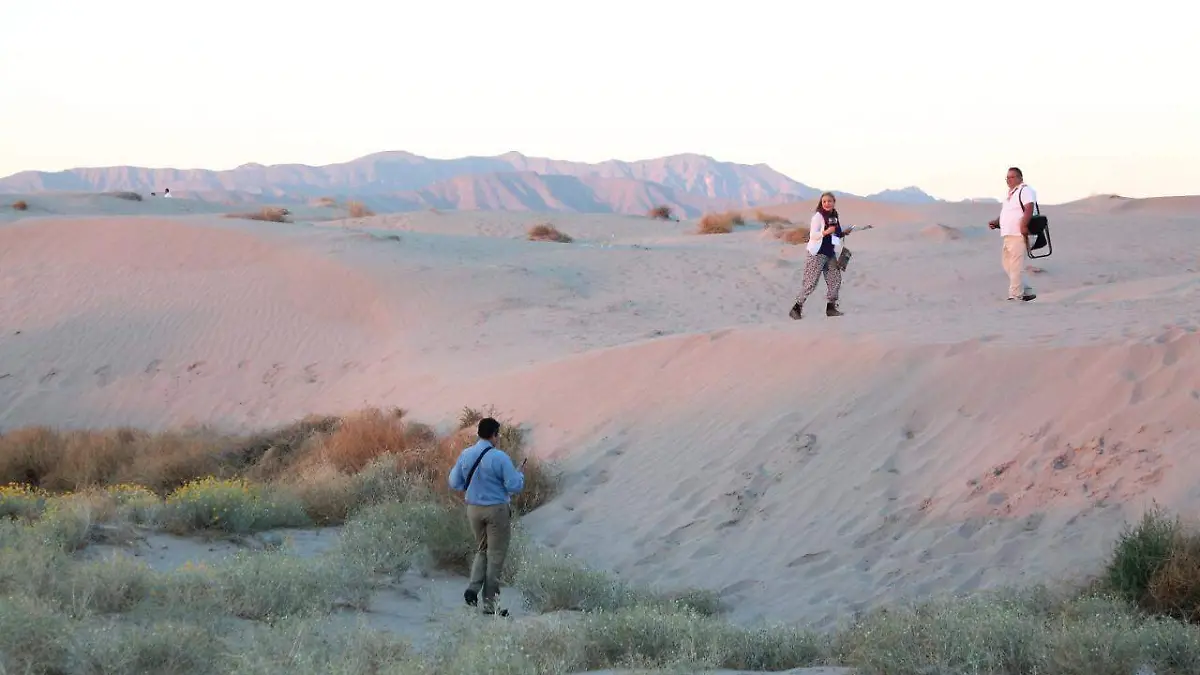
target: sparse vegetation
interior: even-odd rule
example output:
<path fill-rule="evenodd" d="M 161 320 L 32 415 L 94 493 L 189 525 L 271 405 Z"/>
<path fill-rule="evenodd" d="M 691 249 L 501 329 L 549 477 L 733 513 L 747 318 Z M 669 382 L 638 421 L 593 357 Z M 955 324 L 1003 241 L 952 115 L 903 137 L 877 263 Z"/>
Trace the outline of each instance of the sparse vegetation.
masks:
<path fill-rule="evenodd" d="M 780 225 L 790 225 L 791 221 L 784 217 L 758 209 L 755 212 L 755 219 L 765 225 L 763 226 Z"/>
<path fill-rule="evenodd" d="M 663 205 L 655 207 L 648 212 L 648 217 L 660 220 L 673 220 L 673 211 L 670 206 Z"/>
<path fill-rule="evenodd" d="M 14 210 L 21 211 L 25 211 L 29 209 L 28 203 L 24 200 L 17 200 L 11 205 Z"/>
<path fill-rule="evenodd" d="M 732 232 L 735 226 L 744 225 L 744 218 L 739 212 L 733 211 L 728 211 L 721 213 L 707 213 L 703 215 L 698 224 L 697 234 L 727 234 Z"/>
<path fill-rule="evenodd" d="M 572 237 L 558 230 L 553 224 L 547 223 L 543 223 L 531 227 L 527 232 L 527 238 L 531 241 L 547 241 L 561 243 L 569 243 L 573 241 Z"/>
<path fill-rule="evenodd" d="M 368 217 L 376 214 L 359 201 L 349 201 L 346 205 L 347 210 L 350 217 L 357 218 Z"/>
<path fill-rule="evenodd" d="M 807 244 L 809 240 L 809 229 L 805 226 L 786 228 L 777 224 L 772 224 L 767 227 L 771 236 L 787 244 L 794 245 L 800 245 Z"/>
<path fill-rule="evenodd" d="M 289 209 L 279 207 L 262 207 L 258 212 L 254 212 L 237 214 L 227 214 L 226 217 L 244 219 L 263 221 L 285 223 L 291 222 Z"/>
<path fill-rule="evenodd" d="M 105 196 L 131 201 L 143 201 L 143 196 L 137 192 L 127 191 L 116 191 L 104 193 Z"/>
<path fill-rule="evenodd" d="M 1125 675 L 1144 669 L 1163 675 L 1200 672 L 1200 629 L 1196 628 L 1199 531 L 1155 508 L 1119 537 L 1101 575 L 1083 590 L 1034 588 L 903 603 L 871 611 L 827 634 L 792 625 L 737 626 L 724 620 L 720 597 L 708 590 L 642 588 L 530 544 L 518 522 L 506 577 L 536 613 L 560 612 L 554 619 L 501 621 L 467 613 L 453 620 L 428 649 L 418 651 L 395 635 L 347 623 L 344 613 L 364 610 L 375 593 L 415 566 L 464 571 L 473 547 L 460 500 L 445 494 L 445 472 L 488 409 L 465 408 L 448 434 L 410 420 L 403 410 L 369 409 L 347 416 L 314 416 L 261 434 L 237 436 L 197 429 L 152 433 L 131 429 L 61 432 L 42 427 L 0 433 L 0 479 L 15 482 L 0 489 L 0 672 L 89 674 L 110 672 L 235 673 L 401 672 L 426 675 L 503 673 L 560 674 L 610 668 L 674 668 L 773 671 L 836 664 L 882 675 L 931 673 Z M 125 543 L 147 528 L 225 536 L 311 523 L 346 523 L 333 544 L 308 556 L 298 555 L 275 533 L 261 534 L 262 550 L 245 550 L 214 563 L 159 570 L 130 555 L 84 554 L 90 547 Z M 500 445 L 520 459 L 525 433 L 519 426 L 505 423 Z M 547 486 L 523 512 L 554 494 L 545 471 L 532 457 L 525 473 Z M 123 482 L 134 476 L 149 478 L 154 487 Z"/>

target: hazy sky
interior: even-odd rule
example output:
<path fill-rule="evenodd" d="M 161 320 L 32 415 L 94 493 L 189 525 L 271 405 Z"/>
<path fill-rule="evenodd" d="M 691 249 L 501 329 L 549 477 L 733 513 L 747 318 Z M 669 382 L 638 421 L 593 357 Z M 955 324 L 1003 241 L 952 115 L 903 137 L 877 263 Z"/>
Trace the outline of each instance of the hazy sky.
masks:
<path fill-rule="evenodd" d="M 324 164 L 383 150 L 406 150 L 433 157 L 521 153 L 582 161 L 633 160 L 689 151 L 744 163 L 765 163 L 809 185 L 861 193 L 915 184 L 944 199 L 999 195 L 1007 166 L 1019 164 L 1046 204 L 1106 191 L 1132 196 L 1200 193 L 1200 28 L 1188 4 L 1151 1 L 1106 5 L 1094 2 L 868 2 L 612 0 L 399 1 L 153 0 L 0 0 L 0 173 L 123 164 L 222 169 L 249 162 Z"/>

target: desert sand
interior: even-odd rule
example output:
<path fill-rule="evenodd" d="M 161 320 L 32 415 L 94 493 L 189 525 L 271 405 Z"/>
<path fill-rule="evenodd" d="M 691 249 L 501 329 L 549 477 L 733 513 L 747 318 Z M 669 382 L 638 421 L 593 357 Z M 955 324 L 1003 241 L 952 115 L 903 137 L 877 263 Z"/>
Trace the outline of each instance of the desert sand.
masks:
<path fill-rule="evenodd" d="M 1051 218 L 1054 255 L 1028 262 L 1026 280 L 1039 295 L 1033 303 L 1007 303 L 998 236 L 984 225 L 1000 208 L 989 204 L 888 205 L 838 204 L 844 223 L 875 226 L 847 238 L 855 256 L 844 277 L 840 318 L 825 318 L 822 281 L 798 323 L 786 316 L 800 283 L 805 248 L 781 243 L 753 222 L 727 235 L 694 235 L 695 221 L 665 222 L 638 217 L 430 211 L 341 220 L 300 210 L 291 224 L 232 219 L 184 199 L 131 203 L 101 197 L 36 195 L 28 212 L 0 211 L 0 427 L 133 425 L 154 429 L 194 422 L 241 431 L 369 405 L 404 407 L 420 418 L 449 423 L 464 405 L 487 406 L 528 424 L 533 453 L 559 464 L 565 476 L 564 494 L 523 520 L 537 541 L 637 582 L 720 589 L 738 621 L 795 620 L 823 628 L 882 603 L 1052 579 L 1072 580 L 1096 571 L 1114 536 L 1153 502 L 1183 513 L 1199 507 L 1200 429 L 1200 198 L 1133 200 L 1106 196 L 1042 209 Z M 575 239 L 571 244 L 526 241 L 526 228 L 548 220 Z M 458 594 L 457 581 L 422 581 L 433 598 Z M 773 211 L 807 220 L 810 204 Z"/>

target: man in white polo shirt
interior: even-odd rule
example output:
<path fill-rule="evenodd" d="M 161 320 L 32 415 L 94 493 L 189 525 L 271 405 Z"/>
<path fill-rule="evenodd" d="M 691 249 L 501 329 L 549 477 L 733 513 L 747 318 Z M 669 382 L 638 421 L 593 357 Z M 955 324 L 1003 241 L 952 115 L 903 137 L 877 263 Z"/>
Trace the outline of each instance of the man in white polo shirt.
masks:
<path fill-rule="evenodd" d="M 1008 187 L 1008 194 L 1001 207 L 1000 217 L 989 222 L 989 228 L 999 229 L 1002 236 L 1002 265 L 1009 278 L 1008 300 L 1028 301 L 1035 299 L 1036 295 L 1024 285 L 1022 277 L 1025 256 L 1028 250 L 1029 222 L 1034 213 L 1037 196 L 1033 188 L 1025 184 L 1021 170 L 1015 166 L 1007 170 L 1006 182 Z"/>

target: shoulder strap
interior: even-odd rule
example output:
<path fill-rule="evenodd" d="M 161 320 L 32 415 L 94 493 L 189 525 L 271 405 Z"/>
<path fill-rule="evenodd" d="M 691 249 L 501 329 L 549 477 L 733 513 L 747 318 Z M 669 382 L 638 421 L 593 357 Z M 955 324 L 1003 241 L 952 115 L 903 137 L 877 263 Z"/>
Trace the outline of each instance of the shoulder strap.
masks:
<path fill-rule="evenodd" d="M 1021 210 L 1023 211 L 1023 200 L 1021 199 L 1021 195 L 1025 186 L 1023 185 L 1018 188 L 1018 199 Z M 1040 215 L 1040 208 L 1036 201 L 1034 202 L 1035 210 L 1035 215 Z"/>
<path fill-rule="evenodd" d="M 494 446 L 489 445 L 488 447 L 484 448 L 475 461 L 467 476 L 464 491 L 469 488 L 472 478 L 482 459 Z"/>

